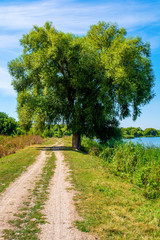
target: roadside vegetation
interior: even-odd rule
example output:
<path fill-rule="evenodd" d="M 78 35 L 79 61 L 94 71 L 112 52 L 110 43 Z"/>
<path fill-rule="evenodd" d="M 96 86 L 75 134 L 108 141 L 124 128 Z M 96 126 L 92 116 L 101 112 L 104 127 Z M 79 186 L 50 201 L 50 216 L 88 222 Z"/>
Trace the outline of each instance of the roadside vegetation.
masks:
<path fill-rule="evenodd" d="M 60 138 L 65 135 L 71 135 L 71 134 L 70 130 L 69 132 L 66 125 L 60 124 L 62 125 L 57 124 L 55 125 L 54 125 L 48 130 L 49 129 L 43 130 L 45 131 L 40 134 L 39 132 L 33 132 L 32 129 L 27 134 L 10 136 L 0 135 L 0 158 L 14 153 L 21 149 L 22 149 L 27 146 L 29 146 L 35 144 L 39 144 L 46 140 L 47 138 L 56 137 Z"/>
<path fill-rule="evenodd" d="M 118 144 L 115 148 L 119 151 L 116 153 L 113 148 L 109 147 L 104 150 L 104 148 L 98 148 L 98 144 L 94 143 L 84 145 L 84 141 L 83 140 L 82 145 L 87 148 L 90 144 L 90 155 L 83 152 L 74 151 L 69 148 L 64 152 L 65 158 L 71 169 L 72 178 L 75 188 L 78 192 L 75 197 L 77 211 L 83 219 L 82 221 L 78 221 L 75 223 L 80 230 L 86 232 L 91 232 L 96 235 L 100 240 L 111 239 L 128 239 L 132 240 L 149 239 L 160 239 L 160 217 L 159 208 L 160 208 L 158 196 L 155 192 L 151 194 L 150 189 L 147 194 L 144 195 L 145 187 L 136 185 L 131 180 L 132 176 L 131 171 L 127 172 L 125 171 L 130 167 L 129 161 L 133 167 L 134 157 L 140 149 L 139 158 L 137 155 L 137 160 L 141 166 L 137 171 L 137 179 L 140 179 L 140 175 L 146 177 L 144 169 L 147 168 L 149 176 L 154 175 L 158 180 L 158 172 L 153 173 L 151 168 L 154 163 L 154 169 L 158 168 L 159 160 L 157 158 L 157 166 L 155 163 L 157 156 L 159 157 L 158 149 L 144 149 L 143 147 L 131 145 L 120 145 L 118 150 Z M 65 137 L 65 146 L 70 146 L 72 141 Z M 103 158 L 97 157 L 99 150 L 101 155 L 103 154 Z M 143 152 L 144 156 L 141 162 L 139 162 Z M 151 181 L 144 178 L 144 181 Z M 131 155 L 128 154 L 131 149 Z"/>
<path fill-rule="evenodd" d="M 132 183 L 141 189 L 142 193 L 147 198 L 154 199 L 160 197 L 160 148 L 153 146 L 149 147 L 148 145 L 147 147 L 141 144 L 133 144 L 132 142 L 126 143 L 119 141 L 110 140 L 107 145 L 102 145 L 92 140 L 85 138 L 84 137 L 82 141 L 83 151 L 84 151 L 93 155 L 99 156 L 104 166 L 104 167 L 108 168 L 110 172 L 117 176 L 119 176 L 123 179 L 125 179 L 129 182 Z"/>
<path fill-rule="evenodd" d="M 63 124 L 54 124 L 56 125 L 50 124 L 50 127 L 46 124 L 42 132 L 38 130 L 33 127 L 29 129 L 30 130 L 26 132 L 23 127 L 19 125 L 19 121 L 18 123 L 14 118 L 9 117 L 6 113 L 2 112 L 0 112 L 0 158 L 14 153 L 21 149 L 22 149 L 26 146 L 29 146 L 34 144 L 38 144 L 42 143 L 43 139 L 45 139 L 51 137 L 56 137 L 60 138 L 65 135 L 70 135 L 73 133 L 72 132 L 68 130 L 67 125 Z"/>
<path fill-rule="evenodd" d="M 7 187 L 8 187 L 10 183 L 14 181 L 14 179 L 20 175 L 25 169 L 35 161 L 40 151 L 35 148 L 31 147 L 27 148 L 19 151 L 15 154 L 10 155 L 6 157 L 1 158 L 0 161 L 0 193 Z"/>
<path fill-rule="evenodd" d="M 42 143 L 43 140 L 42 137 L 35 135 L 29 135 L 13 136 L 15 137 L 10 136 L 6 136 L 0 135 L 0 158 L 14 153 L 21 149 L 22 149 L 26 146 L 29 146 L 34 144 L 38 144 Z"/>

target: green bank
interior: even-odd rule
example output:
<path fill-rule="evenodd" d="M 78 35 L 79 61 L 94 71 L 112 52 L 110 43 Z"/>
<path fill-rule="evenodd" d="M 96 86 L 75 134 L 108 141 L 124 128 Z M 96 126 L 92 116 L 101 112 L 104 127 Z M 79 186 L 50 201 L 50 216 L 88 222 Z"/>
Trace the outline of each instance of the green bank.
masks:
<path fill-rule="evenodd" d="M 71 168 L 72 178 L 75 188 L 78 192 L 75 197 L 76 207 L 79 214 L 83 219 L 82 221 L 77 221 L 76 224 L 81 231 L 90 232 L 98 237 L 98 239 L 130 239 L 128 240 L 137 239 L 160 239 L 160 215 L 159 208 L 160 210 L 159 198 L 150 199 L 145 196 L 143 188 L 141 188 L 132 183 L 126 178 L 119 175 L 119 176 L 112 172 L 110 167 L 105 164 L 103 159 L 93 155 L 93 146 L 92 149 L 92 155 L 82 152 L 74 151 L 70 149 L 71 143 L 68 137 L 64 139 L 66 148 L 64 151 L 65 158 Z M 125 149 L 121 149 L 121 152 L 125 153 Z M 98 151 L 94 145 L 94 151 Z"/>

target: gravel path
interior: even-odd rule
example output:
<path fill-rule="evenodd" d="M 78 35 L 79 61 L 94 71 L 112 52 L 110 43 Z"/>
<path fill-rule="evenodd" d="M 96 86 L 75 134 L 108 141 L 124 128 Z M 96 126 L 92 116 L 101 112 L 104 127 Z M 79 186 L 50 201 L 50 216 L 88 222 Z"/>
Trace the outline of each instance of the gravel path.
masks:
<path fill-rule="evenodd" d="M 74 227 L 73 222 L 79 218 L 75 210 L 73 199 L 74 191 L 69 189 L 73 188 L 71 184 L 68 180 L 65 179 L 69 177 L 69 171 L 68 167 L 64 161 L 64 157 L 62 152 L 60 152 L 58 146 L 55 150 L 55 154 L 57 159 L 55 172 L 52 180 L 50 184 L 50 195 L 45 207 L 44 213 L 46 216 L 47 223 L 41 227 L 41 232 L 40 239 L 43 240 L 90 240 L 88 239 L 94 240 L 95 238 L 93 236 L 91 237 L 86 234 L 79 231 Z"/>
<path fill-rule="evenodd" d="M 5 229 L 9 229 L 11 227 L 9 226 L 8 221 L 13 219 L 14 217 L 13 216 L 18 210 L 21 206 L 23 202 L 27 199 L 28 193 L 29 195 L 28 189 L 33 189 L 36 178 L 42 171 L 42 169 L 45 163 L 46 157 L 45 151 L 41 151 L 41 153 L 38 157 L 36 162 L 29 167 L 28 168 L 25 172 L 21 174 L 21 176 L 16 179 L 15 182 L 11 183 L 10 185 L 7 189 L 0 197 L 0 240 L 4 239 L 3 238 L 2 235 L 3 235 L 2 231 Z"/>

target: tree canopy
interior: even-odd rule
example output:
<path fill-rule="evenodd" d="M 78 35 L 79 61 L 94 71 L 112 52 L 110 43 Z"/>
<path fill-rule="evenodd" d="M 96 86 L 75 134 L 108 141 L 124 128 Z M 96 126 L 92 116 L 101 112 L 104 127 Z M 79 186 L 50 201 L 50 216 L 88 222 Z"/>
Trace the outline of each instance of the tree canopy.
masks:
<path fill-rule="evenodd" d="M 57 31 L 51 23 L 47 22 L 43 27 L 34 26 L 32 30 L 21 39 L 20 43 L 23 48 L 23 52 L 20 57 L 13 60 L 9 63 L 9 69 L 10 73 L 13 78 L 13 85 L 18 94 L 18 112 L 21 124 L 27 130 L 31 125 L 43 129 L 45 123 L 51 124 L 53 122 L 63 121 L 73 131 L 73 146 L 77 148 L 80 146 L 80 135 L 84 134 L 89 137 L 95 136 L 105 141 L 113 135 L 117 135 L 118 119 L 122 119 L 128 116 L 132 115 L 134 120 L 140 115 L 142 106 L 149 102 L 153 96 L 152 90 L 154 83 L 154 78 L 151 65 L 150 56 L 150 47 L 148 43 L 143 43 L 139 37 L 127 37 L 125 28 L 120 28 L 115 24 L 100 22 L 96 25 L 91 26 L 86 36 L 78 36 L 68 33 Z"/>

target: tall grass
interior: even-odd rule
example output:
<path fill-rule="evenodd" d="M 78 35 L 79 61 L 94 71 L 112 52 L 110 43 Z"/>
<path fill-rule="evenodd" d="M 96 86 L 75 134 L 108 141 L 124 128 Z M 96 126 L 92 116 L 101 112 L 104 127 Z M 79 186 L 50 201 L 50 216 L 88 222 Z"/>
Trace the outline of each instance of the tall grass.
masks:
<path fill-rule="evenodd" d="M 85 139 L 82 141 L 83 149 L 92 154 L 99 156 L 103 160 L 104 164 L 110 171 L 116 175 L 128 180 L 135 185 L 141 188 L 144 194 L 147 198 L 154 199 L 160 196 L 160 148 L 152 146 L 153 147 L 146 147 L 141 144 L 125 143 L 119 142 L 115 142 L 115 144 L 109 142 L 107 146 L 101 145 L 92 140 Z"/>
<path fill-rule="evenodd" d="M 26 146 L 28 146 L 34 144 L 38 144 L 42 143 L 42 137 L 35 135 L 25 135 L 12 137 L 10 136 L 2 136 L 1 134 L 0 139 L 0 158 L 16 152 L 18 150 L 22 149 Z"/>

